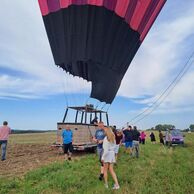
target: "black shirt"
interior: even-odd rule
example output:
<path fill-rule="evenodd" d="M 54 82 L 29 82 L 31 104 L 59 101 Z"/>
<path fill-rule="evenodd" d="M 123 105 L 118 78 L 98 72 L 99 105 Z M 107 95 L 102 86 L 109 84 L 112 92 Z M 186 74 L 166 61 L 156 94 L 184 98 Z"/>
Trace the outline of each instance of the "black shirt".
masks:
<path fill-rule="evenodd" d="M 140 132 L 137 130 L 133 130 L 133 140 L 138 141 L 139 141 Z"/>
<path fill-rule="evenodd" d="M 133 134 L 132 130 L 129 130 L 127 129 L 123 131 L 123 133 L 125 136 L 125 142 L 129 142 L 133 140 Z"/>

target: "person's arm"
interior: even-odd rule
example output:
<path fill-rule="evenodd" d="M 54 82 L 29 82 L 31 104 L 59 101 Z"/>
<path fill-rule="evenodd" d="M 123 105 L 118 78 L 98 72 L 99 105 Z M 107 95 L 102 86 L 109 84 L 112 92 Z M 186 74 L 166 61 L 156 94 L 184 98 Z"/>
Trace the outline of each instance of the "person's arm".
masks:
<path fill-rule="evenodd" d="M 123 135 L 121 135 L 121 139 L 120 140 L 119 145 L 122 145 Z"/>
<path fill-rule="evenodd" d="M 95 133 L 95 137 L 94 135 L 92 139 L 96 144 L 98 142 L 97 137 L 96 139 L 97 135 L 97 130 Z"/>

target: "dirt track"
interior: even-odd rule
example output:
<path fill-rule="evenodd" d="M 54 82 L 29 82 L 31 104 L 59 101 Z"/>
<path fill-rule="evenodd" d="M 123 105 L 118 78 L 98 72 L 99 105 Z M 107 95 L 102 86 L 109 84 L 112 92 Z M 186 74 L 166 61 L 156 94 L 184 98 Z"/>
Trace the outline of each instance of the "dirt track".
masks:
<path fill-rule="evenodd" d="M 41 144 L 10 144 L 8 145 L 7 160 L 5 161 L 0 161 L 0 177 L 3 176 L 9 177 L 13 176 L 13 177 L 17 176 L 21 176 L 25 174 L 27 172 L 31 170 L 45 165 L 51 163 L 55 161 L 63 161 L 64 159 L 64 155 L 62 154 L 62 150 L 54 149 L 49 145 Z M 79 156 L 81 155 L 79 154 L 74 155 L 74 157 Z"/>

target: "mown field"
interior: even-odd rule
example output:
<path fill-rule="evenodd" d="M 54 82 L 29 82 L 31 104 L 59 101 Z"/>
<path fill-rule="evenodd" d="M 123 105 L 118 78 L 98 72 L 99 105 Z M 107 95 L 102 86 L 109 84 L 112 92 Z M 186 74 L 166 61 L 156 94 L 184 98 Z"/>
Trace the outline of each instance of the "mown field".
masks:
<path fill-rule="evenodd" d="M 117 166 L 115 168 L 120 183 L 121 189 L 117 191 L 114 191 L 104 188 L 104 183 L 98 180 L 99 168 L 98 160 L 96 154 L 91 154 L 85 155 L 79 158 L 77 157 L 71 162 L 62 159 L 42 167 L 28 172 L 24 176 L 4 177 L 0 177 L 0 193 L 4 194 L 9 193 L 16 193 L 37 194 L 35 193 L 56 194 L 62 193 L 71 194 L 75 193 L 86 194 L 121 193 L 128 194 L 132 193 L 145 194 L 194 194 L 194 134 L 186 134 L 186 147 L 176 147 L 172 149 L 169 149 L 158 144 L 151 144 L 149 138 L 145 145 L 141 145 L 140 158 L 138 159 L 132 159 L 124 152 L 124 148 L 121 149 Z M 109 185 L 112 186 L 113 182 L 109 176 Z M 23 141 L 27 143 L 25 140 L 20 140 Z"/>

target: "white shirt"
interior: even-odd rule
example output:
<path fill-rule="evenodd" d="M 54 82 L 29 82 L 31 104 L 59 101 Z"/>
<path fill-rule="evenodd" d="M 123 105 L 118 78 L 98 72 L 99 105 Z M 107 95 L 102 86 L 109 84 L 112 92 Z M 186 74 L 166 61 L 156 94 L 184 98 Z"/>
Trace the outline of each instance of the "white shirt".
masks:
<path fill-rule="evenodd" d="M 107 138 L 107 136 L 106 136 L 103 141 L 103 149 L 104 153 L 108 152 L 109 151 L 114 151 L 115 147 L 116 144 L 114 143 L 109 142 Z"/>

